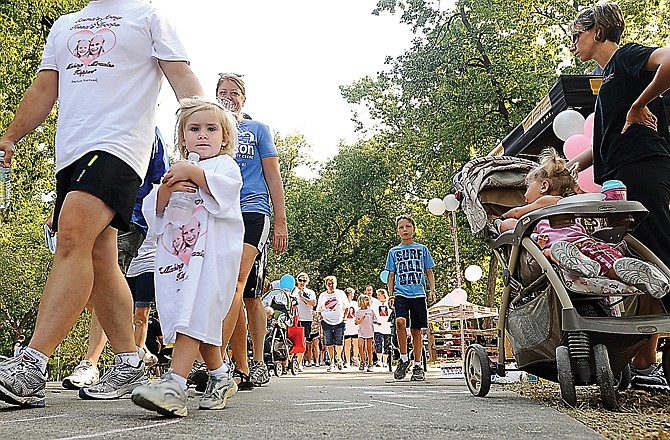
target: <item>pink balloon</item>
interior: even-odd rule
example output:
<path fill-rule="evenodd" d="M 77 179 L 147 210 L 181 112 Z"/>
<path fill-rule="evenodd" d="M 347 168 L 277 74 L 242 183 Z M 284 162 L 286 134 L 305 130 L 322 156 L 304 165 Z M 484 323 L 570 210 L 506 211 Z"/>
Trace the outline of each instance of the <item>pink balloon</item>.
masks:
<path fill-rule="evenodd" d="M 593 167 L 590 167 L 579 173 L 578 179 L 578 183 L 580 187 L 584 192 L 591 193 L 599 193 L 601 189 L 601 186 L 595 183 L 594 180 Z"/>
<path fill-rule="evenodd" d="M 591 138 L 583 134 L 574 134 L 568 138 L 565 142 L 563 147 L 563 151 L 568 160 L 571 160 L 590 147 L 591 143 Z"/>
<path fill-rule="evenodd" d="M 588 138 L 592 138 L 593 136 L 594 123 L 595 113 L 591 113 L 586 119 L 584 125 L 584 135 L 588 137 Z"/>

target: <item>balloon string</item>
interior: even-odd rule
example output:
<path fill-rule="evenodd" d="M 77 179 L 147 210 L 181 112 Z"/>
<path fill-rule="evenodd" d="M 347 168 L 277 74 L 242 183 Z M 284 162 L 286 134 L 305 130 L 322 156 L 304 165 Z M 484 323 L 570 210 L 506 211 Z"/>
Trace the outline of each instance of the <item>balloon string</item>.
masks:
<path fill-rule="evenodd" d="M 451 231 L 454 238 L 455 261 L 456 265 L 457 288 L 461 288 L 462 283 L 461 282 L 461 274 L 459 257 L 458 238 L 457 233 L 456 212 L 452 210 L 452 222 Z"/>

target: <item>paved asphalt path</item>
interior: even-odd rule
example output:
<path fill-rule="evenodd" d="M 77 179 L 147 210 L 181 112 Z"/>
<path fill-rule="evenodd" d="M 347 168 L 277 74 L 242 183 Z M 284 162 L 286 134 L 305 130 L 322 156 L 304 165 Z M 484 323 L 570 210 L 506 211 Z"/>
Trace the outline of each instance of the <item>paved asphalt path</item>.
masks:
<path fill-rule="evenodd" d="M 388 372 L 362 373 L 352 369 L 327 374 L 324 368 L 308 369 L 296 376 L 273 377 L 270 384 L 250 392 L 240 392 L 229 400 L 226 408 L 219 411 L 202 411 L 197 409 L 197 395 L 189 399 L 189 416 L 182 419 L 168 419 L 135 406 L 128 398 L 112 401 L 84 401 L 79 399 L 75 391 L 64 390 L 59 383 L 48 383 L 46 408 L 20 410 L 0 402 L 0 440 L 41 439 L 83 439 L 92 438 L 115 439 L 322 439 L 453 439 L 601 439 L 598 434 L 564 414 L 494 385 L 486 398 L 476 398 L 470 394 L 463 380 L 441 379 L 439 369 L 429 370 L 426 382 L 394 381 Z"/>

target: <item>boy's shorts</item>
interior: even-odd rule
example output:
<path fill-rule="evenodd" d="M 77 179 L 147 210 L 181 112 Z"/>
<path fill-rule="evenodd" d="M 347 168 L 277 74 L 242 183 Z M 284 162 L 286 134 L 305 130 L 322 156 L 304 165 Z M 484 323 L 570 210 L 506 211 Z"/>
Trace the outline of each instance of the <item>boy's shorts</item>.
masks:
<path fill-rule="evenodd" d="M 343 322 L 339 324 L 333 325 L 329 324 L 322 320 L 321 324 L 322 324 L 324 339 L 324 346 L 330 346 L 334 345 L 338 346 L 342 346 L 344 342 L 344 337 L 345 323 Z"/>
<path fill-rule="evenodd" d="M 132 168 L 122 160 L 107 152 L 95 151 L 86 154 L 67 167 L 59 171 L 56 175 L 56 204 L 54 209 L 53 230 L 58 231 L 58 219 L 67 193 L 74 191 L 80 191 L 90 193 L 102 201 L 116 213 L 109 225 L 121 231 L 129 231 L 133 208 L 136 200 L 141 180 Z"/>
<path fill-rule="evenodd" d="M 426 297 L 409 298 L 399 295 L 395 295 L 395 309 L 396 319 L 402 317 L 407 320 L 407 327 L 413 329 L 417 329 L 428 328 Z"/>
<path fill-rule="evenodd" d="M 155 303 L 155 293 L 154 276 L 153 272 L 146 272 L 134 277 L 128 277 L 127 281 L 136 307 L 152 307 Z"/>
<path fill-rule="evenodd" d="M 259 250 L 248 277 L 243 294 L 243 298 L 260 298 L 262 294 L 267 263 L 267 247 L 269 239 L 269 232 L 270 220 L 268 216 L 260 213 L 247 212 L 242 214 L 245 228 L 244 243 L 254 246 Z"/>

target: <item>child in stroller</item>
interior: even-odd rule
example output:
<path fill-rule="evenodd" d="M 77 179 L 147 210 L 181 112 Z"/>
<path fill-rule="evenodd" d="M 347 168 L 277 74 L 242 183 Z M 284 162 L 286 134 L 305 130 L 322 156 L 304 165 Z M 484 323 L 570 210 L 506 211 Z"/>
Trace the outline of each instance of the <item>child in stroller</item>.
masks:
<path fill-rule="evenodd" d="M 274 289 L 266 293 L 262 300 L 268 315 L 267 332 L 264 343 L 264 359 L 269 371 L 273 372 L 277 376 L 283 375 L 286 371 L 290 371 L 294 376 L 298 372 L 296 355 L 292 353 L 293 344 L 288 337 L 288 327 L 293 321 L 294 313 L 295 309 L 289 296 L 283 291 L 279 289 Z"/>
<path fill-rule="evenodd" d="M 652 265 L 642 260 L 623 256 L 620 251 L 604 242 L 597 241 L 591 237 L 580 223 L 576 222 L 554 227 L 546 219 L 539 221 L 531 237 L 535 240 L 545 256 L 555 262 L 558 266 L 574 275 L 589 278 L 603 275 L 610 279 L 619 280 L 631 285 L 656 298 L 660 298 L 667 294 L 670 289 L 669 281 L 662 272 Z M 503 214 L 498 226 L 501 233 L 514 229 L 520 217 L 535 210 L 558 203 L 564 197 L 574 195 L 577 186 L 576 165 L 569 169 L 565 160 L 559 157 L 555 149 L 547 148 L 540 154 L 540 165 L 531 171 L 526 178 L 527 189 L 524 196 L 527 204 L 519 207 L 513 208 Z"/>

